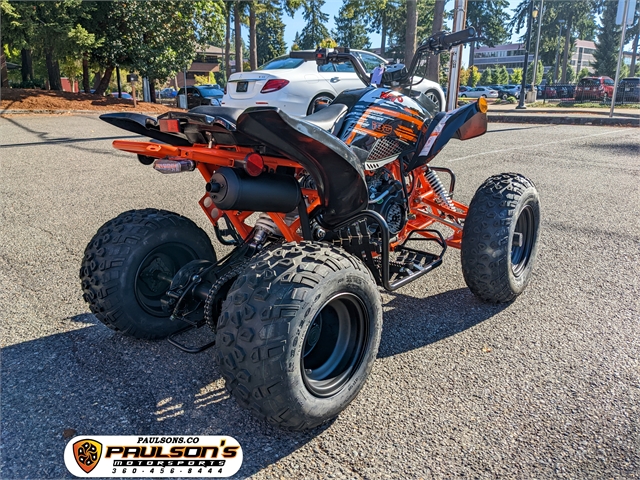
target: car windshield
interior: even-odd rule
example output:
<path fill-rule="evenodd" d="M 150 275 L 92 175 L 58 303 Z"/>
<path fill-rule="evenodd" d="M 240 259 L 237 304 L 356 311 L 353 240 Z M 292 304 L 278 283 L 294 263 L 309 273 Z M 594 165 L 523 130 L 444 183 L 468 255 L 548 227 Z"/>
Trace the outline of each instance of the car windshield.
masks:
<path fill-rule="evenodd" d="M 211 87 L 199 87 L 199 90 L 201 94 L 205 96 L 212 95 L 219 95 L 221 90 L 219 88 Z"/>
<path fill-rule="evenodd" d="M 293 69 L 298 67 L 305 61 L 302 59 L 293 59 L 286 56 L 285 56 L 274 59 L 258 68 L 258 70 L 270 70 Z"/>
<path fill-rule="evenodd" d="M 614 81 L 611 79 L 604 79 L 604 84 L 607 85 L 614 85 Z"/>

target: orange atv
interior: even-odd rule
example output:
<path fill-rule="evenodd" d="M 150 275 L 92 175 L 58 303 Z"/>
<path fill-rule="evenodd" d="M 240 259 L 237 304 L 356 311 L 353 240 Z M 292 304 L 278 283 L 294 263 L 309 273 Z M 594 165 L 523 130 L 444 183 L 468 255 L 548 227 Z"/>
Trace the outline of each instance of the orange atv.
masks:
<path fill-rule="evenodd" d="M 438 268 L 448 247 L 461 249 L 462 271 L 470 290 L 487 302 L 510 302 L 526 288 L 535 261 L 540 219 L 538 192 L 531 181 L 513 172 L 492 176 L 478 189 L 469 207 L 453 200 L 454 172 L 429 163 L 452 137 L 465 140 L 485 133 L 487 124 L 485 99 L 441 114 L 427 97 L 412 90 L 411 82 L 426 53 L 443 51 L 473 39 L 473 28 L 449 35 L 437 34 L 419 47 L 410 67 L 394 65 L 369 77 L 359 59 L 346 49 L 291 52 L 291 56 L 321 63 L 351 61 L 366 87 L 341 93 L 331 105 L 305 118 L 295 118 L 276 108 L 252 108 L 245 111 L 203 105 L 188 112 L 170 112 L 157 118 L 125 113 L 102 115 L 103 121 L 152 138 L 151 142 L 116 140 L 114 148 L 137 154 L 140 162 L 166 174 L 198 170 L 207 184 L 199 204 L 212 223 L 218 242 L 235 247 L 230 254 L 219 260 L 207 235 L 190 220 L 172 212 L 150 209 L 125 212 L 101 227 L 86 249 L 80 273 L 84 297 L 99 320 L 123 334 L 145 339 L 165 338 L 182 350 L 195 354 L 214 344 L 189 349 L 177 339 L 183 331 L 208 325 L 215 333 L 216 358 L 230 391 L 242 406 L 272 423 L 294 430 L 312 428 L 338 415 L 357 395 L 371 370 L 378 349 L 382 327 L 381 287 L 391 292 Z M 440 175 L 448 176 L 448 187 L 441 182 Z"/>

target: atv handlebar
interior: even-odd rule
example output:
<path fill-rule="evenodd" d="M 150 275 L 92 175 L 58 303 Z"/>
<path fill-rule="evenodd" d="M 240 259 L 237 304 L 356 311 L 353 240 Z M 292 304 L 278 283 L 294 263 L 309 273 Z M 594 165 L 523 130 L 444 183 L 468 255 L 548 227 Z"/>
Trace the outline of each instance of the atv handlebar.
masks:
<path fill-rule="evenodd" d="M 447 51 L 456 46 L 478 40 L 475 36 L 476 32 L 475 28 L 469 26 L 469 28 L 449 34 L 442 32 L 436 33 L 430 37 L 418 47 L 412 60 L 410 67 L 406 73 L 403 70 L 400 82 L 394 82 L 395 85 L 401 84 L 410 85 L 421 57 L 426 53 L 432 53 L 437 54 Z M 367 86 L 371 84 L 371 76 L 366 70 L 360 58 L 355 54 L 351 53 L 349 48 L 339 47 L 329 51 L 325 48 L 318 48 L 315 52 L 303 51 L 290 51 L 290 58 L 302 59 L 305 61 L 311 61 L 315 60 L 318 65 L 325 65 L 328 63 L 336 63 L 349 62 L 354 66 L 356 73 L 360 79 Z"/>

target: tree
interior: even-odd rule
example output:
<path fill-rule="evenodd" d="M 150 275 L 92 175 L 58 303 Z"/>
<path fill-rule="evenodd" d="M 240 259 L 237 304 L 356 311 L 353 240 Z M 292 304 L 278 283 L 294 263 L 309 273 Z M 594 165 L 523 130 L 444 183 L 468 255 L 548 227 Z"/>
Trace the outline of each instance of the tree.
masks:
<path fill-rule="evenodd" d="M 406 25 L 405 48 L 405 53 L 404 55 L 405 63 L 409 63 L 413 57 L 416 50 L 418 18 L 417 5 L 417 0 L 406 0 Z"/>
<path fill-rule="evenodd" d="M 460 85 L 468 85 L 468 83 L 470 75 L 470 70 L 465 68 L 466 67 L 461 67 L 459 77 Z"/>
<path fill-rule="evenodd" d="M 544 72 L 544 67 L 541 60 L 539 60 L 536 69 L 536 79 L 535 84 L 538 85 L 540 84 L 543 78 Z M 527 83 L 532 83 L 533 75 L 533 61 L 528 65 L 527 76 Z"/>
<path fill-rule="evenodd" d="M 491 68 L 486 68 L 482 73 L 480 79 L 478 83 L 481 85 L 487 85 L 491 84 L 492 78 L 492 72 Z"/>
<path fill-rule="evenodd" d="M 257 42 L 257 61 L 258 65 L 262 65 L 276 57 L 286 53 L 286 44 L 284 40 L 284 32 L 285 26 L 282 17 L 281 9 L 276 2 L 266 2 L 264 10 L 257 15 L 257 26 L 256 30 Z"/>
<path fill-rule="evenodd" d="M 467 26 L 473 26 L 476 30 L 476 35 L 483 38 L 478 44 L 492 46 L 503 43 L 509 38 L 506 26 L 509 16 L 507 12 L 509 5 L 508 0 L 477 0 L 468 2 L 467 17 Z M 470 49 L 469 64 L 473 67 L 476 42 L 471 42 Z"/>
<path fill-rule="evenodd" d="M 521 68 L 514 68 L 510 76 L 510 83 L 513 84 L 517 85 L 521 84 L 522 80 L 523 69 Z"/>
<path fill-rule="evenodd" d="M 370 42 L 367 33 L 366 23 L 364 20 L 366 14 L 363 0 L 345 0 L 338 13 L 334 18 L 336 27 L 332 32 L 332 36 L 338 46 L 347 47 L 355 49 L 364 49 L 370 47 Z"/>
<path fill-rule="evenodd" d="M 301 50 L 314 49 L 324 40 L 330 36 L 329 32 L 326 26 L 329 16 L 321 11 L 321 9 L 325 2 L 324 0 L 306 0 L 303 6 L 303 17 L 307 23 L 303 29 L 298 42 L 296 42 Z"/>
<path fill-rule="evenodd" d="M 494 81 L 493 83 L 497 85 L 503 85 L 508 84 L 509 80 L 509 75 L 507 70 L 505 66 L 503 65 L 494 70 Z"/>
<path fill-rule="evenodd" d="M 567 70 L 563 76 L 565 79 L 566 77 L 566 82 L 571 83 L 575 80 L 575 71 L 571 65 L 567 65 Z"/>
<path fill-rule="evenodd" d="M 588 68 L 587 69 L 586 67 L 581 69 L 577 76 L 577 79 L 578 81 L 585 77 L 590 76 L 590 72 Z"/>
<path fill-rule="evenodd" d="M 234 42 L 235 50 L 235 72 L 242 72 L 244 60 L 242 44 L 241 25 L 241 2 L 238 0 L 236 0 L 234 4 L 233 17 L 234 15 L 234 34 L 235 38 Z"/>
<path fill-rule="evenodd" d="M 469 74 L 467 84 L 467 86 L 474 87 L 476 87 L 479 81 L 480 81 L 481 75 L 478 70 L 479 69 L 475 66 L 471 66 L 469 69 Z"/>
<path fill-rule="evenodd" d="M 432 25 L 432 35 L 442 30 L 443 24 L 444 14 L 445 0 L 435 0 L 433 24 Z M 426 78 L 433 81 L 437 81 L 438 77 L 438 67 L 439 63 L 437 55 L 430 55 L 427 60 L 427 67 Z M 472 63 L 471 63 L 469 68 L 473 68 Z M 472 76 L 470 72 L 470 78 Z"/>
<path fill-rule="evenodd" d="M 616 25 L 617 3 L 606 3 L 601 20 L 602 24 L 596 42 L 596 50 L 594 54 L 595 61 L 593 65 L 598 76 L 609 76 L 614 78 L 617 66 L 618 58 L 618 53 L 621 31 L 621 27 Z"/>

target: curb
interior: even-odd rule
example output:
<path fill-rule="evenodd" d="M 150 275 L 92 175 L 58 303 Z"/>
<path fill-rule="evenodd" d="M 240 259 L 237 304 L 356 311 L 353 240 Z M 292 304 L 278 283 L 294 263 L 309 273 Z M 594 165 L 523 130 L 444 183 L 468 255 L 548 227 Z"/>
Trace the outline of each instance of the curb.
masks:
<path fill-rule="evenodd" d="M 0 110 L 0 116 L 5 115 L 17 115 L 40 114 L 47 114 L 62 115 L 66 114 L 81 115 L 99 115 L 107 113 L 135 113 L 147 115 L 160 115 L 160 112 L 155 112 L 135 111 L 131 112 L 127 111 L 111 111 L 107 110 L 103 111 L 91 110 L 52 110 L 48 109 L 30 110 L 10 110 Z"/>
<path fill-rule="evenodd" d="M 525 114 L 498 114 L 494 113 L 488 115 L 488 121 L 498 123 L 513 123 L 536 124 L 552 124 L 575 125 L 617 126 L 640 127 L 640 118 L 616 117 L 611 118 L 607 117 L 600 117 L 568 116 L 555 115 L 551 116 L 547 115 Z"/>

